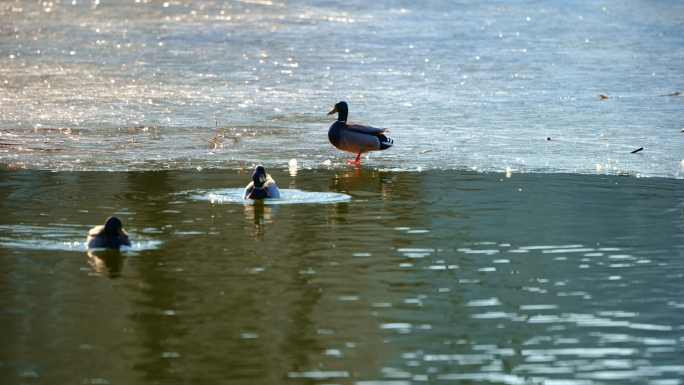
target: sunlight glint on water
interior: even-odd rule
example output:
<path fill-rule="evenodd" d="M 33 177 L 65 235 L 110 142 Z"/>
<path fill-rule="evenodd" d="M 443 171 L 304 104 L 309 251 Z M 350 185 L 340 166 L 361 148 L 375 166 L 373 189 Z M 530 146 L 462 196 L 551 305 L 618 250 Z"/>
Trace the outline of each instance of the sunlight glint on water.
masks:
<path fill-rule="evenodd" d="M 395 0 L 381 4 L 354 1 L 341 3 L 217 2 L 65 2 L 39 3 L 22 0 L 0 8 L 3 28 L 0 68 L 2 163 L 13 168 L 64 170 L 139 170 L 207 167 L 238 168 L 261 162 L 268 166 L 286 167 L 294 157 L 301 168 L 340 167 L 346 156 L 330 146 L 325 135 L 332 119 L 324 114 L 341 98 L 350 102 L 350 119 L 389 128 L 396 145 L 392 150 L 371 154 L 366 163 L 377 168 L 544 172 L 681 177 L 681 98 L 674 94 L 683 89 L 679 64 L 682 60 L 681 4 L 636 3 L 604 5 L 580 1 L 563 4 L 544 2 L 534 5 L 515 1 L 504 6 L 491 2 L 410 4 Z"/>

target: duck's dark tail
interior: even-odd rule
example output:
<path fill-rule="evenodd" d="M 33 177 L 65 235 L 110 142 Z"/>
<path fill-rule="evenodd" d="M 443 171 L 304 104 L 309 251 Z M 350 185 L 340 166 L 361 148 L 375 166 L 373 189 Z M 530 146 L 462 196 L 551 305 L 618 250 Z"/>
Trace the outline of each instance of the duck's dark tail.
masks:
<path fill-rule="evenodd" d="M 384 150 L 389 148 L 393 146 L 393 140 L 389 138 L 385 135 L 381 134 L 377 136 L 380 142 L 380 150 Z"/>

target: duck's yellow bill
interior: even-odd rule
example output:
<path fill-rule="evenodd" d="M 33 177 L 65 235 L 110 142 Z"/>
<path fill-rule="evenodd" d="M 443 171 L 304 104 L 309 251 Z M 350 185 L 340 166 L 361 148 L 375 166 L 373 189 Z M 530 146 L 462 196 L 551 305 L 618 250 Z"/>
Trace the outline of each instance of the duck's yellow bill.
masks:
<path fill-rule="evenodd" d="M 331 111 L 326 114 L 329 115 L 330 115 L 338 112 L 337 107 L 334 107 Z"/>

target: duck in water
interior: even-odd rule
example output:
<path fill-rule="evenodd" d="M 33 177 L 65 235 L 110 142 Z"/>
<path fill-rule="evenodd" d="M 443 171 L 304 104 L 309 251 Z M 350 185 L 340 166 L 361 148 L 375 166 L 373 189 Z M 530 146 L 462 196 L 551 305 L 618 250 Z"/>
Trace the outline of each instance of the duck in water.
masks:
<path fill-rule="evenodd" d="M 252 181 L 246 186 L 243 199 L 280 198 L 280 193 L 273 178 L 268 174 L 266 172 L 264 167 L 260 165 L 257 165 L 252 176 Z"/>
<path fill-rule="evenodd" d="M 341 150 L 358 154 L 355 160 L 347 160 L 347 164 L 354 164 L 359 166 L 361 162 L 360 157 L 362 153 L 370 151 L 379 151 L 388 149 L 393 146 L 393 141 L 385 135 L 387 129 L 374 127 L 360 123 L 347 122 L 348 114 L 348 106 L 346 102 L 340 101 L 327 115 L 338 113 L 337 121 L 330 126 L 328 133 L 329 140 L 332 145 Z"/>
<path fill-rule="evenodd" d="M 106 220 L 104 225 L 98 225 L 90 230 L 87 236 L 86 243 L 88 248 L 114 248 L 118 249 L 122 246 L 131 246 L 128 234 L 124 231 L 122 223 L 118 217 L 110 216 Z"/>

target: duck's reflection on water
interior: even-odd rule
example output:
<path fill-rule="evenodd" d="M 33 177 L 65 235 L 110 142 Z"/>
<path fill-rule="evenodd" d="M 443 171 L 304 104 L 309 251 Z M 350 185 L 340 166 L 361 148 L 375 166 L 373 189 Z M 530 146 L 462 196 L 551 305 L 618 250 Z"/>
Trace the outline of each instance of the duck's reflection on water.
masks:
<path fill-rule="evenodd" d="M 246 201 L 244 204 L 245 221 L 251 222 L 253 226 L 247 226 L 246 228 L 250 234 L 252 236 L 257 240 L 261 240 L 265 233 L 268 224 L 272 223 L 276 213 L 278 205 L 267 205 L 261 200 L 256 200 L 252 201 Z"/>
<path fill-rule="evenodd" d="M 126 257 L 119 249 L 90 249 L 86 251 L 89 258 L 88 262 L 95 272 L 95 275 L 104 276 L 105 274 L 110 278 L 116 278 L 121 277 L 121 272 L 125 263 Z"/>
<path fill-rule="evenodd" d="M 329 189 L 338 193 L 350 193 L 353 195 L 360 192 L 360 196 L 369 196 L 372 192 L 374 197 L 376 192 L 384 200 L 390 199 L 391 193 L 392 181 L 398 177 L 387 171 L 364 171 L 361 169 L 351 169 L 347 171 L 337 174 L 329 180 L 328 187 Z"/>

